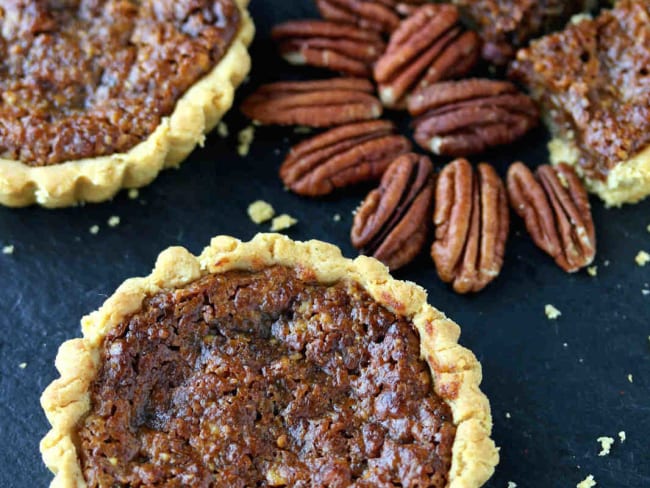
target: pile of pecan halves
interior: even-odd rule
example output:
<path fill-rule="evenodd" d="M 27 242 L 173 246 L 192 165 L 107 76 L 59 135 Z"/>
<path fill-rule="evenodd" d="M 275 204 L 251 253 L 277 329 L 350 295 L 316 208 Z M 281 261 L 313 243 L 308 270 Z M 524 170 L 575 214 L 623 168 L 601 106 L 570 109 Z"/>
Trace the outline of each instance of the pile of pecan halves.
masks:
<path fill-rule="evenodd" d="M 429 237 L 431 223 L 436 229 L 430 252 L 440 278 L 459 293 L 478 292 L 500 274 L 509 231 L 509 204 L 523 218 L 533 241 L 569 273 L 591 264 L 595 255 L 595 235 L 587 193 L 570 165 L 540 166 L 534 173 L 520 162 L 509 167 L 506 186 L 492 166 L 484 162 L 474 168 L 464 157 L 497 145 L 511 143 L 538 123 L 538 111 L 531 99 L 508 81 L 467 77 L 477 62 L 481 49 L 479 35 L 461 25 L 458 9 L 451 4 L 432 4 L 422 0 L 315 0 L 324 20 L 295 20 L 276 26 L 271 33 L 282 55 L 290 64 L 315 66 L 340 73 L 342 77 L 311 81 L 277 82 L 261 86 L 242 103 L 242 112 L 258 124 L 293 125 L 327 129 L 293 147 L 280 168 L 280 176 L 286 187 L 301 196 L 321 196 L 350 185 L 369 180 L 380 180 L 379 187 L 371 191 L 357 210 L 351 232 L 352 244 L 364 254 L 374 256 L 394 270 L 407 264 L 419 254 Z M 414 138 L 418 145 L 436 155 L 455 158 L 436 175 L 429 157 L 414 153 L 410 140 L 397 132 L 393 122 L 381 119 L 383 109 L 407 110 L 413 118 Z"/>

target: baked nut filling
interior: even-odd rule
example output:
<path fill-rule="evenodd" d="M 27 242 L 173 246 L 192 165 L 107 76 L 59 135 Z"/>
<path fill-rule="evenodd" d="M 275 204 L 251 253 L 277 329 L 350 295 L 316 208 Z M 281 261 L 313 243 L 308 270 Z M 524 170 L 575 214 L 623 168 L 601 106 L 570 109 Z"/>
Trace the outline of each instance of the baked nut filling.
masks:
<path fill-rule="evenodd" d="M 161 293 L 146 300 L 141 311 L 126 319 L 106 337 L 102 347 L 102 367 L 91 389 L 91 411 L 79 428 L 80 456 L 88 486 L 167 486 L 178 483 L 185 486 L 415 486 L 446 487 L 455 429 L 449 407 L 432 391 L 432 381 L 425 362 L 419 359 L 419 340 L 411 324 L 382 307 L 357 285 L 343 281 L 330 286 L 300 281 L 288 268 L 274 267 L 256 273 L 237 271 L 206 277 L 182 289 Z"/>
<path fill-rule="evenodd" d="M 458 344 L 459 327 L 427 303 L 425 290 L 412 283 L 394 280 L 377 260 L 362 256 L 353 261 L 343 258 L 338 248 L 318 241 L 296 242 L 277 234 L 260 234 L 248 243 L 220 235 L 197 258 L 182 248 L 170 248 L 161 253 L 150 276 L 126 280 L 101 308 L 81 320 L 84 337 L 67 341 L 60 348 L 55 364 L 61 376 L 44 391 L 41 402 L 52 428 L 40 444 L 44 461 L 55 475 L 52 485 L 61 488 L 124 486 L 250 487 L 255 486 L 327 487 L 403 487 L 478 488 L 492 475 L 499 456 L 490 435 L 492 424 L 489 403 L 480 389 L 481 367 L 473 354 Z"/>
<path fill-rule="evenodd" d="M 644 0 L 620 0 L 612 10 L 604 10 L 596 19 L 583 19 L 569 26 L 563 31 L 533 42 L 529 48 L 519 51 L 511 75 L 527 84 L 533 97 L 540 103 L 555 140 L 549 144 L 553 163 L 567 162 L 577 166 L 577 170 L 585 177 L 588 187 L 611 205 L 637 201 L 650 193 L 650 4 Z"/>
<path fill-rule="evenodd" d="M 114 0 L 78 1 L 59 3 L 28 0 L 2 4 L 0 19 L 2 34 L 0 41 L 0 156 L 31 166 L 45 166 L 73 160 L 125 152 L 152 134 L 163 117 L 170 114 L 180 96 L 221 60 L 237 33 L 240 23 L 240 11 L 234 0 L 198 0 L 190 2 L 176 2 L 172 0 Z"/>

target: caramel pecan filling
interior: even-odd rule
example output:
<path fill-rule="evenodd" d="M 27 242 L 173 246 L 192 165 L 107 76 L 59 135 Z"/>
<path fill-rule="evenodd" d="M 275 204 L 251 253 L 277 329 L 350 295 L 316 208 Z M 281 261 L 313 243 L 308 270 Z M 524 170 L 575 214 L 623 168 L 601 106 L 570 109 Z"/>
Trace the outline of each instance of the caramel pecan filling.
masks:
<path fill-rule="evenodd" d="M 151 135 L 164 117 L 172 112 L 176 102 L 190 86 L 207 73 L 221 60 L 237 33 L 240 21 L 240 12 L 234 0 L 197 0 L 180 2 L 173 0 L 81 0 L 65 2 L 26 0 L 19 2 L 4 2 L 0 8 L 0 156 L 20 161 L 31 166 L 51 165 L 67 161 L 125 152 Z"/>
<path fill-rule="evenodd" d="M 447 485 L 455 431 L 449 406 L 433 392 L 428 365 L 419 359 L 419 339 L 412 324 L 382 307 L 357 285 L 345 282 L 329 285 L 302 282 L 291 270 L 277 266 L 258 273 L 238 271 L 208 276 L 182 289 L 159 294 L 146 300 L 141 311 L 122 322 L 104 341 L 101 368 L 91 390 L 91 411 L 78 429 L 78 449 L 88 486 L 313 486 L 326 487 L 360 486 L 443 487 Z"/>

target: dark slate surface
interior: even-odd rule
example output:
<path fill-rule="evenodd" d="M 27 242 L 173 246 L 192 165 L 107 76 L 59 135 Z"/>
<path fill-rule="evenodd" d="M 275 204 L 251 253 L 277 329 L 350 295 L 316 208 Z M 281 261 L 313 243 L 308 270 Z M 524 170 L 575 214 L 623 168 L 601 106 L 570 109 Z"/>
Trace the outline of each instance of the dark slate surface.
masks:
<path fill-rule="evenodd" d="M 650 202 L 609 211 L 593 199 L 598 238 L 598 276 L 564 274 L 532 244 L 515 218 L 502 276 L 484 292 L 474 297 L 458 297 L 439 281 L 426 255 L 396 276 L 419 282 L 429 290 L 431 301 L 463 326 L 462 343 L 473 350 L 484 365 L 483 389 L 491 400 L 494 418 L 494 437 L 501 449 L 501 463 L 488 486 L 504 488 L 511 479 L 521 487 L 572 487 L 591 473 L 601 487 L 650 487 L 650 460 L 648 442 L 650 435 L 650 297 L 641 293 L 650 287 L 650 266 L 637 267 L 633 259 L 640 249 L 650 250 Z M 41 390 L 56 377 L 53 361 L 60 342 L 79 335 L 79 317 L 97 308 L 126 277 L 148 274 L 159 251 L 170 245 L 184 245 L 197 254 L 214 234 L 230 234 L 246 240 L 269 226 L 256 226 L 246 217 L 246 206 L 258 197 L 273 203 L 278 211 L 291 213 L 301 222 L 287 233 L 295 239 L 319 238 L 339 244 L 347 256 L 355 256 L 348 241 L 351 213 L 369 188 L 359 188 L 322 200 L 305 200 L 284 191 L 275 173 L 288 146 L 301 137 L 288 130 L 259 129 L 249 157 L 236 156 L 236 138 L 221 139 L 215 134 L 178 170 L 167 171 L 133 201 L 123 193 L 109 203 L 57 211 L 34 208 L 19 210 L 0 209 L 0 245 L 14 244 L 14 255 L 0 255 L 2 334 L 0 338 L 0 448 L 1 452 L 0 487 L 44 487 L 51 479 L 38 454 L 38 442 L 49 427 L 38 404 Z M 308 2 L 255 1 L 252 9 L 260 31 L 253 52 L 256 62 L 251 84 L 296 74 L 277 59 L 267 38 L 270 25 L 284 18 L 304 16 L 311 12 Z M 514 146 L 485 156 L 503 174 L 508 162 L 520 158 L 535 166 L 545 161 L 545 133 L 541 129 Z M 597 436 L 616 437 L 610 456 L 598 457 Z M 548 302 L 563 311 L 559 321 L 549 321 L 543 313 Z M 234 111 L 227 119 L 233 133 L 246 124 Z M 114 214 L 122 218 L 119 227 L 108 228 L 107 219 Z M 98 235 L 90 235 L 89 228 L 97 223 L 101 229 Z M 628 439 L 621 445 L 617 432 L 625 430 Z M 342 217 L 339 223 L 332 219 L 337 212 Z"/>

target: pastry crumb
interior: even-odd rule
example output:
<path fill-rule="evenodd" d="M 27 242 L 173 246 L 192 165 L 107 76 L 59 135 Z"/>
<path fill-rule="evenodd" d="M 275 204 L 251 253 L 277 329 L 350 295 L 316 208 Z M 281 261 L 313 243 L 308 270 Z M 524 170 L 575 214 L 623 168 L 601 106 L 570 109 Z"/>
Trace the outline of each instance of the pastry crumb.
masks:
<path fill-rule="evenodd" d="M 25 369 L 27 367 L 27 363 L 25 362 L 23 362 L 19 364 L 19 368 L 21 369 Z"/>
<path fill-rule="evenodd" d="M 635 258 L 635 260 L 638 266 L 644 266 L 649 263 L 650 263 L 650 254 L 649 254 L 645 251 L 639 251 L 639 252 Z"/>
<path fill-rule="evenodd" d="M 89 232 L 94 235 L 98 234 L 98 233 L 100 229 L 99 225 L 94 225 L 89 228 Z"/>
<path fill-rule="evenodd" d="M 254 139 L 255 131 L 254 125 L 250 125 L 242 130 L 238 133 L 238 144 L 237 151 L 240 157 L 244 157 L 248 155 L 250 150 L 250 147 Z"/>
<path fill-rule="evenodd" d="M 512 481 L 508 481 L 508 483 L 507 488 L 517 488 L 517 484 L 516 483 Z"/>
<path fill-rule="evenodd" d="M 564 342 L 563 345 L 564 348 L 568 348 L 568 343 Z"/>
<path fill-rule="evenodd" d="M 594 277 L 597 276 L 597 266 L 592 266 L 587 268 L 587 272 L 590 276 Z"/>
<path fill-rule="evenodd" d="M 611 447 L 614 443 L 614 439 L 611 437 L 604 436 L 597 438 L 597 440 L 601 445 L 601 450 L 598 455 L 599 456 L 608 456 L 611 450 Z"/>
<path fill-rule="evenodd" d="M 607 267 L 610 265 L 610 261 L 609 260 L 605 260 L 603 264 L 606 268 Z"/>
<path fill-rule="evenodd" d="M 296 126 L 294 129 L 294 133 L 299 134 L 309 134 L 312 132 L 312 128 L 307 126 Z"/>
<path fill-rule="evenodd" d="M 274 217 L 275 213 L 274 209 L 269 203 L 262 200 L 258 200 L 251 203 L 248 207 L 247 212 L 251 220 L 256 224 L 260 224 L 269 220 Z"/>
<path fill-rule="evenodd" d="M 650 290 L 648 289 L 642 289 L 641 291 L 644 296 L 650 295 Z"/>
<path fill-rule="evenodd" d="M 511 418 L 511 414 L 508 412 L 506 412 L 505 415 L 506 418 L 509 419 Z"/>
<path fill-rule="evenodd" d="M 109 457 L 111 458 L 108 458 L 110 464 L 114 466 L 116 466 L 118 463 L 118 459 L 114 457 Z"/>
<path fill-rule="evenodd" d="M 333 220 L 334 222 L 338 222 L 341 221 L 341 215 L 337 213 L 333 215 Z"/>
<path fill-rule="evenodd" d="M 291 227 L 299 221 L 287 214 L 282 214 L 277 217 L 273 218 L 271 227 L 270 231 L 274 232 L 287 229 Z"/>
<path fill-rule="evenodd" d="M 646 228 L 646 229 L 650 234 L 650 223 Z"/>
<path fill-rule="evenodd" d="M 3 247 L 2 252 L 2 253 L 6 255 L 10 255 L 14 253 L 15 249 L 15 246 L 13 245 L 7 245 Z"/>
<path fill-rule="evenodd" d="M 618 437 L 619 437 L 621 443 L 625 442 L 626 438 L 626 433 L 625 431 L 621 431 L 618 433 Z"/>
<path fill-rule="evenodd" d="M 116 215 L 109 217 L 107 223 L 109 227 L 115 227 L 119 225 L 121 220 L 119 216 L 114 216 Z"/>
<path fill-rule="evenodd" d="M 627 377 L 629 383 L 633 383 L 633 376 L 632 374 L 628 374 Z"/>
<path fill-rule="evenodd" d="M 583 481 L 579 482 L 576 486 L 576 488 L 591 488 L 597 485 L 596 481 L 594 479 L 593 475 L 588 475 Z"/>
<path fill-rule="evenodd" d="M 129 189 L 128 194 L 128 198 L 132 200 L 134 200 L 138 198 L 139 194 L 139 190 L 135 188 L 131 188 L 133 189 Z"/>
<path fill-rule="evenodd" d="M 218 123 L 217 130 L 218 135 L 222 138 L 225 138 L 229 136 L 229 129 L 226 123 L 222 121 Z"/>
<path fill-rule="evenodd" d="M 546 315 L 549 320 L 555 320 L 561 316 L 563 314 L 558 309 L 551 304 L 546 304 L 544 310 Z"/>

